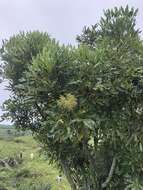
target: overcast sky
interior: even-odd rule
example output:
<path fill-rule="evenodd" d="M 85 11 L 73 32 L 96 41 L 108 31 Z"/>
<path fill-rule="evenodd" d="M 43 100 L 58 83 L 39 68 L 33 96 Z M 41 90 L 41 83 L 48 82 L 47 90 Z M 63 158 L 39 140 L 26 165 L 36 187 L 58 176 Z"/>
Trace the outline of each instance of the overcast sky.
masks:
<path fill-rule="evenodd" d="M 95 24 L 99 19 L 103 12 L 103 9 L 112 8 L 116 6 L 126 6 L 127 4 L 131 7 L 139 8 L 139 11 L 137 19 L 137 26 L 141 29 L 143 29 L 143 0 L 0 0 L 0 40 L 10 38 L 8 37 L 20 31 L 38 30 L 47 32 L 53 37 L 54 37 L 62 43 L 69 44 L 75 44 L 76 35 L 81 33 L 83 26 L 88 25 Z M 0 105 L 8 96 L 8 92 L 4 88 L 4 84 L 0 84 Z"/>

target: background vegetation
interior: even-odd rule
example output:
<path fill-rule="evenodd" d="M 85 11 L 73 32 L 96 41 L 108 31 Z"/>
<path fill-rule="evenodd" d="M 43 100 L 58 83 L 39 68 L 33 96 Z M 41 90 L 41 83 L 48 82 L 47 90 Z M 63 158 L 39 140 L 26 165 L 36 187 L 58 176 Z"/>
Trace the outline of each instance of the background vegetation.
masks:
<path fill-rule="evenodd" d="M 68 184 L 67 181 L 64 176 L 61 182 L 62 183 L 58 183 L 57 178 L 59 174 L 59 172 L 56 167 L 57 166 L 51 165 L 50 165 L 48 161 L 46 156 L 42 155 L 41 154 L 39 145 L 36 142 L 32 137 L 31 135 L 30 135 L 19 133 L 11 126 L 7 126 L 3 125 L 5 126 L 0 126 L 0 160 L 5 159 L 11 158 L 18 159 L 21 151 L 23 155 L 22 162 L 13 167 L 8 168 L 4 167 L 0 164 L 0 189 L 5 190 L 3 189 L 10 190 L 52 190 L 66 190 L 70 189 Z M 35 154 L 34 155 L 33 159 L 31 159 L 31 153 Z M 12 130 L 10 134 L 8 130 Z"/>

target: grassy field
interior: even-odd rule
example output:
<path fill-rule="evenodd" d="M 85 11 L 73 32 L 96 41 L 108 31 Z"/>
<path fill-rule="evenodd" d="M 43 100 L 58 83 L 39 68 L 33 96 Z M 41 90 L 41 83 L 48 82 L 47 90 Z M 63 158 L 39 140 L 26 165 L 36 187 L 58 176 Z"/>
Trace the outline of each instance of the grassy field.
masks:
<path fill-rule="evenodd" d="M 45 156 L 41 156 L 40 157 L 38 144 L 34 141 L 32 137 L 27 135 L 18 137 L 12 137 L 12 135 L 7 133 L 10 133 L 8 132 L 6 127 L 6 129 L 2 128 L 0 128 L 0 159 L 9 158 L 11 157 L 16 159 L 21 151 L 23 154 L 23 159 L 22 163 L 19 164 L 14 167 L 10 168 L 8 168 L 0 166 L 0 190 L 4 190 L 4 188 L 8 190 L 30 190 L 29 188 L 33 185 L 37 186 L 37 188 L 39 184 L 43 184 L 45 185 L 50 184 L 52 188 L 50 189 L 55 190 L 70 190 L 69 186 L 64 176 L 62 182 L 58 183 L 56 179 L 59 174 L 57 169 L 53 166 L 51 166 L 48 162 L 44 157 Z M 34 156 L 32 160 L 30 156 L 32 152 Z M 38 190 L 43 190 L 42 188 L 38 188 Z"/>

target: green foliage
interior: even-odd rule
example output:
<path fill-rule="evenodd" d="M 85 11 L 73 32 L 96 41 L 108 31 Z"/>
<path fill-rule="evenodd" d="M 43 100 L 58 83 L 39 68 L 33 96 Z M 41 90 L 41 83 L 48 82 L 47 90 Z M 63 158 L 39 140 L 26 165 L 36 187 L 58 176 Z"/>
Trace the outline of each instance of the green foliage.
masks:
<path fill-rule="evenodd" d="M 20 190 L 51 190 L 51 186 L 49 184 L 47 185 L 35 185 L 37 186 L 33 185 L 31 187 L 31 185 L 19 188 L 17 189 Z"/>
<path fill-rule="evenodd" d="M 51 162 L 56 162 L 61 170 L 63 170 L 73 190 L 102 189 L 112 190 L 116 189 L 121 190 L 127 187 L 131 187 L 126 176 L 128 176 L 132 179 L 137 179 L 140 185 L 143 178 L 142 164 L 143 154 L 143 132 L 142 128 L 143 122 L 143 49 L 143 45 L 139 35 L 139 31 L 135 29 L 135 18 L 137 11 L 127 7 L 124 9 L 122 8 L 105 11 L 104 15 L 99 24 L 85 30 L 82 35 L 78 37 L 80 44 L 78 48 L 61 46 L 54 40 L 48 40 L 47 43 L 39 53 L 31 59 L 31 64 L 27 64 L 27 70 L 24 71 L 15 85 L 15 80 L 13 80 L 14 92 L 12 99 L 6 102 L 6 108 L 13 119 L 17 127 L 23 129 L 31 129 L 36 139 L 41 142 Z M 7 61 L 7 67 L 12 63 Z M 7 75 L 10 79 L 12 75 Z M 16 58 L 20 61 L 21 57 Z"/>
<path fill-rule="evenodd" d="M 119 44 L 117 43 L 122 41 L 124 44 L 124 39 L 127 43 L 127 39 L 133 37 L 133 38 L 138 36 L 139 30 L 135 29 L 136 21 L 135 17 L 136 17 L 138 10 L 138 9 L 131 8 L 131 10 L 127 5 L 125 9 L 122 7 L 118 8 L 116 7 L 113 9 L 108 9 L 104 11 L 104 16 L 102 17 L 101 18 L 100 22 L 90 27 L 84 27 L 83 32 L 82 34 L 77 36 L 77 41 L 82 44 L 85 44 L 93 48 L 96 48 L 96 46 L 98 43 L 98 41 L 102 41 L 104 37 L 105 38 L 108 38 L 108 40 L 114 40 L 114 43 Z"/>
<path fill-rule="evenodd" d="M 126 186 L 125 190 L 143 190 L 143 184 L 140 183 L 138 179 L 134 179 L 133 181 L 128 181 L 130 182 L 128 186 L 127 184 L 127 188 Z"/>
<path fill-rule="evenodd" d="M 43 47 L 47 44 L 47 41 L 49 41 L 49 36 L 45 33 L 41 33 L 37 31 L 33 32 L 28 32 L 26 33 L 22 32 L 19 34 L 12 37 L 7 41 L 8 40 L 3 41 L 3 45 L 1 49 L 1 56 L 4 63 L 5 77 L 9 79 L 12 83 L 13 85 L 17 84 L 19 79 L 20 79 L 27 68 L 29 64 L 31 64 L 33 58 L 37 56 L 38 53 L 42 51 Z"/>

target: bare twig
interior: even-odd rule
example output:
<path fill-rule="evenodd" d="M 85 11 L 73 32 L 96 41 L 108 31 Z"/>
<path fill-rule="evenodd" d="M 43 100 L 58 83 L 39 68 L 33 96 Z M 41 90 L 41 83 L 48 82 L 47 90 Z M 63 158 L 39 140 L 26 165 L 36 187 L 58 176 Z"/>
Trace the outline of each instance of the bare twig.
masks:
<path fill-rule="evenodd" d="M 109 183 L 111 180 L 115 169 L 116 163 L 116 157 L 114 157 L 112 163 L 109 173 L 109 174 L 106 180 L 102 185 L 102 189 L 106 188 Z"/>

